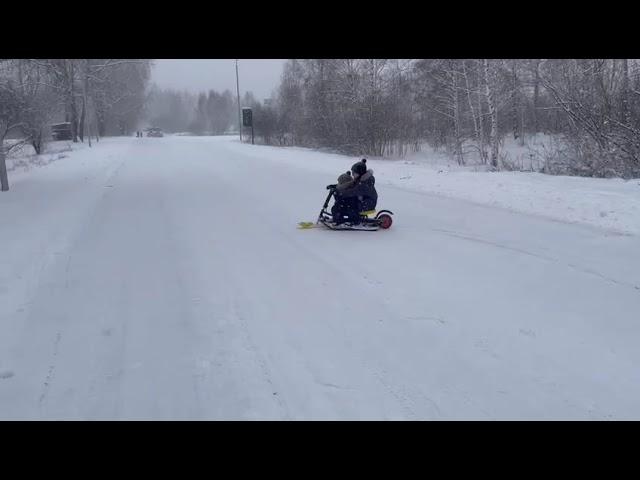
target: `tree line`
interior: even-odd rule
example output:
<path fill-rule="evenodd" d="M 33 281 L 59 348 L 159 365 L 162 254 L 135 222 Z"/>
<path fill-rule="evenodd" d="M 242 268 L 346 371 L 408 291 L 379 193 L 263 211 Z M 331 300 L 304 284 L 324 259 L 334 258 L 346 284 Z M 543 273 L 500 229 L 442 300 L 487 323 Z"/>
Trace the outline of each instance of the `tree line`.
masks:
<path fill-rule="evenodd" d="M 116 134 L 130 134 L 136 128 L 146 100 L 146 90 L 151 68 L 151 61 L 143 59 L 0 59 L 0 178 L 2 190 L 9 190 L 6 171 L 5 154 L 13 148 L 26 143 L 31 145 L 37 154 L 41 153 L 45 142 L 50 138 L 50 124 L 68 122 L 72 142 L 91 142 L 92 136 L 97 142 L 101 136 Z M 5 140 L 12 137 L 20 140 L 6 145 Z"/>
<path fill-rule="evenodd" d="M 494 170 L 514 168 L 504 154 L 504 140 L 509 137 L 524 145 L 525 138 L 541 134 L 557 140 L 547 151 L 540 172 L 605 177 L 618 176 L 627 178 L 640 176 L 640 61 L 624 59 L 309 59 L 290 60 L 285 64 L 280 84 L 269 104 L 257 102 L 243 105 L 253 107 L 255 131 L 263 143 L 328 148 L 352 155 L 397 156 L 419 151 L 424 143 L 436 148 L 445 148 L 459 164 L 481 163 Z"/>
<path fill-rule="evenodd" d="M 186 132 L 197 135 L 221 135 L 237 129 L 238 121 L 236 96 L 227 90 L 221 93 L 211 89 L 207 92 L 193 93 L 186 91 L 179 91 L 172 89 L 162 89 L 153 84 L 150 90 L 146 111 L 146 119 L 152 125 L 171 133 Z M 246 92 L 243 101 L 254 105 L 255 100 L 251 92 Z"/>

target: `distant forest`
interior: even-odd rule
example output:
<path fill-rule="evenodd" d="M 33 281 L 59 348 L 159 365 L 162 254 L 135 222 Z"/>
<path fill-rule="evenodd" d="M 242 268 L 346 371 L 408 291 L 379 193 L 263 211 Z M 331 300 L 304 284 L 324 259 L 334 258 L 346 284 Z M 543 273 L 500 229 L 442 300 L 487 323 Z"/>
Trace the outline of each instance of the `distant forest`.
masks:
<path fill-rule="evenodd" d="M 556 140 L 554 148 L 547 152 L 548 160 L 542 170 L 551 173 L 606 177 L 640 177 L 640 61 L 623 59 L 434 59 L 312 59 L 308 60 L 289 60 L 285 65 L 277 95 L 267 105 L 256 102 L 252 105 L 255 127 L 261 141 L 268 144 L 325 147 L 349 154 L 383 156 L 399 156 L 418 151 L 424 143 L 436 148 L 445 148 L 461 166 L 470 162 L 479 163 L 496 170 L 510 167 L 503 160 L 501 150 L 505 137 L 510 136 L 522 144 L 532 135 L 546 135 Z"/>

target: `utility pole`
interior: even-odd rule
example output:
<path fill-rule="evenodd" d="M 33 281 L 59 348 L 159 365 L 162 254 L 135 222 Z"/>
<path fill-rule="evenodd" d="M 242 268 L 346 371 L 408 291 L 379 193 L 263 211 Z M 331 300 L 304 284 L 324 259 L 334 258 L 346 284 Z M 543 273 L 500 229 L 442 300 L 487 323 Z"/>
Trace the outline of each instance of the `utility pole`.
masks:
<path fill-rule="evenodd" d="M 236 59 L 236 69 L 237 91 L 237 96 L 238 116 L 238 120 L 239 132 L 240 140 L 242 143 L 242 134 L 241 113 L 240 103 L 239 92 L 239 86 L 238 65 L 238 59 Z"/>

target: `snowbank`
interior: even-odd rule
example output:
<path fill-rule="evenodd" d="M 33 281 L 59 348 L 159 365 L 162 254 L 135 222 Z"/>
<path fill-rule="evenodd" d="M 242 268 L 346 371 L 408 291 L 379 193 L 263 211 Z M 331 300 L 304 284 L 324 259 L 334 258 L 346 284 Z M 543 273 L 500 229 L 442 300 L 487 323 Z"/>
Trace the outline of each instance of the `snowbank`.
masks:
<path fill-rule="evenodd" d="M 9 154 L 6 159 L 8 172 L 13 172 L 28 171 L 33 168 L 47 165 L 53 162 L 67 158 L 72 151 L 80 150 L 88 148 L 88 142 L 82 143 L 74 143 L 70 141 L 52 141 L 45 144 L 42 154 L 38 155 L 30 144 L 24 144 L 14 148 Z M 98 144 L 94 140 L 93 145 L 99 145 L 99 141 Z"/>

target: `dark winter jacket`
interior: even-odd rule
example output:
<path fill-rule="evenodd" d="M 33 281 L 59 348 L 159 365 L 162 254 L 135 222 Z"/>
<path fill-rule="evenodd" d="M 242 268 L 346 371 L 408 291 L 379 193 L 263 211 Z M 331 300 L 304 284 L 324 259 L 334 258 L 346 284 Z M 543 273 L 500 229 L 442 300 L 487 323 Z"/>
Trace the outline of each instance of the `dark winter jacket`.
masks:
<path fill-rule="evenodd" d="M 362 211 L 366 211 L 375 209 L 378 196 L 375 187 L 375 178 L 373 175 L 373 170 L 369 169 L 362 175 L 353 179 L 352 181 L 336 186 L 336 194 L 341 197 L 346 198 L 350 198 L 357 197 L 360 202 L 360 207 Z"/>

